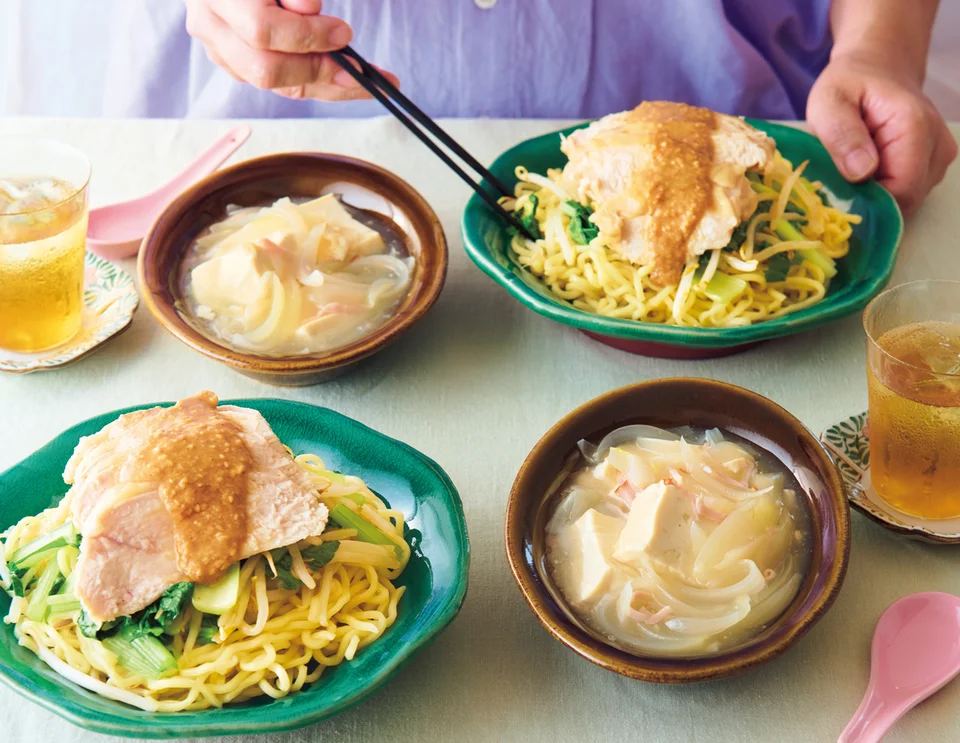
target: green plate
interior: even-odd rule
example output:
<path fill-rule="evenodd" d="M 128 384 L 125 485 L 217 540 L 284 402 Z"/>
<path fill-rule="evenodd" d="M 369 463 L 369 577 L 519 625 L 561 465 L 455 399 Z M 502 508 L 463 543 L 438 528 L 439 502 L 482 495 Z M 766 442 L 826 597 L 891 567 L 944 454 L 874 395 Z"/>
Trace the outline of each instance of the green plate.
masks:
<path fill-rule="evenodd" d="M 280 439 L 296 453 L 317 453 L 330 468 L 359 476 L 407 517 L 407 536 L 415 553 L 398 583 L 407 587 L 396 623 L 376 642 L 358 652 L 355 660 L 326 672 L 317 683 L 282 699 L 253 701 L 200 712 L 149 713 L 101 697 L 62 678 L 28 650 L 17 645 L 12 626 L 0 623 L 0 679 L 19 693 L 77 725 L 96 732 L 145 738 L 175 738 L 289 731 L 323 720 L 358 704 L 387 682 L 409 658 L 442 631 L 458 613 L 467 589 L 469 545 L 461 501 L 451 481 L 435 462 L 408 446 L 333 411 L 301 403 L 269 399 L 244 399 L 223 402 L 260 410 Z M 98 416 L 70 428 L 31 456 L 0 475 L 0 531 L 56 502 L 66 490 L 61 474 L 80 437 L 94 433 L 121 414 L 153 405 L 143 405 Z M 10 599 L 0 590 L 0 616 L 8 612 Z"/>
<path fill-rule="evenodd" d="M 849 184 L 838 172 L 825 148 L 816 138 L 804 131 L 767 121 L 748 119 L 748 123 L 772 136 L 783 155 L 794 163 L 811 161 L 804 175 L 823 182 L 835 206 L 864 217 L 862 223 L 854 229 L 850 254 L 838 263 L 838 274 L 831 283 L 827 296 L 818 304 L 784 317 L 746 327 L 721 329 L 687 328 L 604 317 L 577 309 L 569 303 L 552 295 L 539 279 L 515 263 L 509 250 L 510 239 L 503 222 L 475 194 L 469 199 L 460 224 L 466 252 L 481 269 L 527 307 L 544 316 L 595 335 L 598 339 L 634 352 L 677 357 L 719 355 L 765 340 L 801 332 L 860 311 L 886 284 L 892 276 L 903 228 L 902 215 L 893 197 L 877 183 Z M 559 149 L 560 139 L 590 122 L 524 141 L 500 155 L 489 169 L 509 186 L 515 184 L 514 168 L 522 164 L 532 172 L 545 173 L 548 168 L 562 168 L 567 158 Z"/>

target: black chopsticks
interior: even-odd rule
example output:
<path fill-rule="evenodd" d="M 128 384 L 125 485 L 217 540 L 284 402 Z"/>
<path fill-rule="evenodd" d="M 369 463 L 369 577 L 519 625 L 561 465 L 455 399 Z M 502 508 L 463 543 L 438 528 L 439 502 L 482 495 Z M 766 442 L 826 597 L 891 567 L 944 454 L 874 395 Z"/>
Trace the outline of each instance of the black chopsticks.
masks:
<path fill-rule="evenodd" d="M 511 225 L 533 241 L 537 239 L 514 215 L 499 204 L 497 199 L 484 185 L 473 180 L 427 133 L 431 134 L 478 174 L 491 187 L 502 196 L 513 197 L 513 192 L 483 166 L 477 160 L 392 84 L 389 80 L 348 45 L 339 51 L 327 53 L 333 59 L 462 179 L 496 212 Z M 355 61 L 359 67 L 355 66 L 349 60 Z"/>

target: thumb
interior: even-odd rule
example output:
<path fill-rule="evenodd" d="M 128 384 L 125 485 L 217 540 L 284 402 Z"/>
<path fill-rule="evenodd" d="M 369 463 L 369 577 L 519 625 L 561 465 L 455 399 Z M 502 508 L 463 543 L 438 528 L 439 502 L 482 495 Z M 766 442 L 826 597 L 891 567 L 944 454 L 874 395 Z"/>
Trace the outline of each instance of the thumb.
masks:
<path fill-rule="evenodd" d="M 808 102 L 807 111 L 808 122 L 816 135 L 820 138 L 843 176 L 849 181 L 854 182 L 865 180 L 875 172 L 879 163 L 878 152 L 860 112 L 859 102 L 851 97 L 847 91 L 835 87 L 820 91 L 815 87 Z"/>
<path fill-rule="evenodd" d="M 304 15 L 315 15 L 321 13 L 322 9 L 322 5 L 321 0 L 279 0 L 279 5 L 287 10 Z"/>

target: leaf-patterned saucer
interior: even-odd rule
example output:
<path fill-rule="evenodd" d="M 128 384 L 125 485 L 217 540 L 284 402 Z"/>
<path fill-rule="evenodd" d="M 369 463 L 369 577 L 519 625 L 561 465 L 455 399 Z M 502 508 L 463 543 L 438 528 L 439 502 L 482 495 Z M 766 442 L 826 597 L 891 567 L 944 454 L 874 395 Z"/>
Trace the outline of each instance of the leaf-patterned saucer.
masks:
<path fill-rule="evenodd" d="M 107 341 L 128 328 L 139 303 L 139 296 L 130 275 L 110 262 L 88 252 L 85 256 L 85 289 L 81 329 L 73 339 L 65 344 L 42 352 L 27 354 L 0 349 L 0 372 L 21 373 L 57 368 L 76 361 L 94 351 Z"/>
<path fill-rule="evenodd" d="M 870 478 L 870 452 L 868 438 L 864 431 L 868 415 L 864 412 L 833 425 L 822 434 L 821 441 L 836 463 L 845 485 L 850 505 L 872 520 L 891 531 L 916 539 L 937 544 L 960 544 L 960 518 L 941 520 L 929 520 L 903 513 L 884 502 L 873 487 Z"/>

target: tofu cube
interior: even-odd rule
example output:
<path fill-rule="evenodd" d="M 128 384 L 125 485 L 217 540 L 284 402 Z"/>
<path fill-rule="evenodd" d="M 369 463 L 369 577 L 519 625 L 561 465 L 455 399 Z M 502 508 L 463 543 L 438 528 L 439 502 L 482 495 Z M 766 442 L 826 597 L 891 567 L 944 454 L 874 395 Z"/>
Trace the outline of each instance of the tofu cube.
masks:
<path fill-rule="evenodd" d="M 603 514 L 595 509 L 590 509 L 568 528 L 567 543 L 571 546 L 569 555 L 570 563 L 568 571 L 564 571 L 569 576 L 567 589 L 568 599 L 578 603 L 591 603 L 602 597 L 611 587 L 615 578 L 616 568 L 612 561 L 612 553 L 624 524 L 623 520 Z"/>
<path fill-rule="evenodd" d="M 634 500 L 625 525 L 620 534 L 613 555 L 616 560 L 629 563 L 650 561 L 654 566 L 686 574 L 692 557 L 691 523 L 695 520 L 694 506 L 686 492 L 675 485 L 658 482 L 644 489 Z"/>

